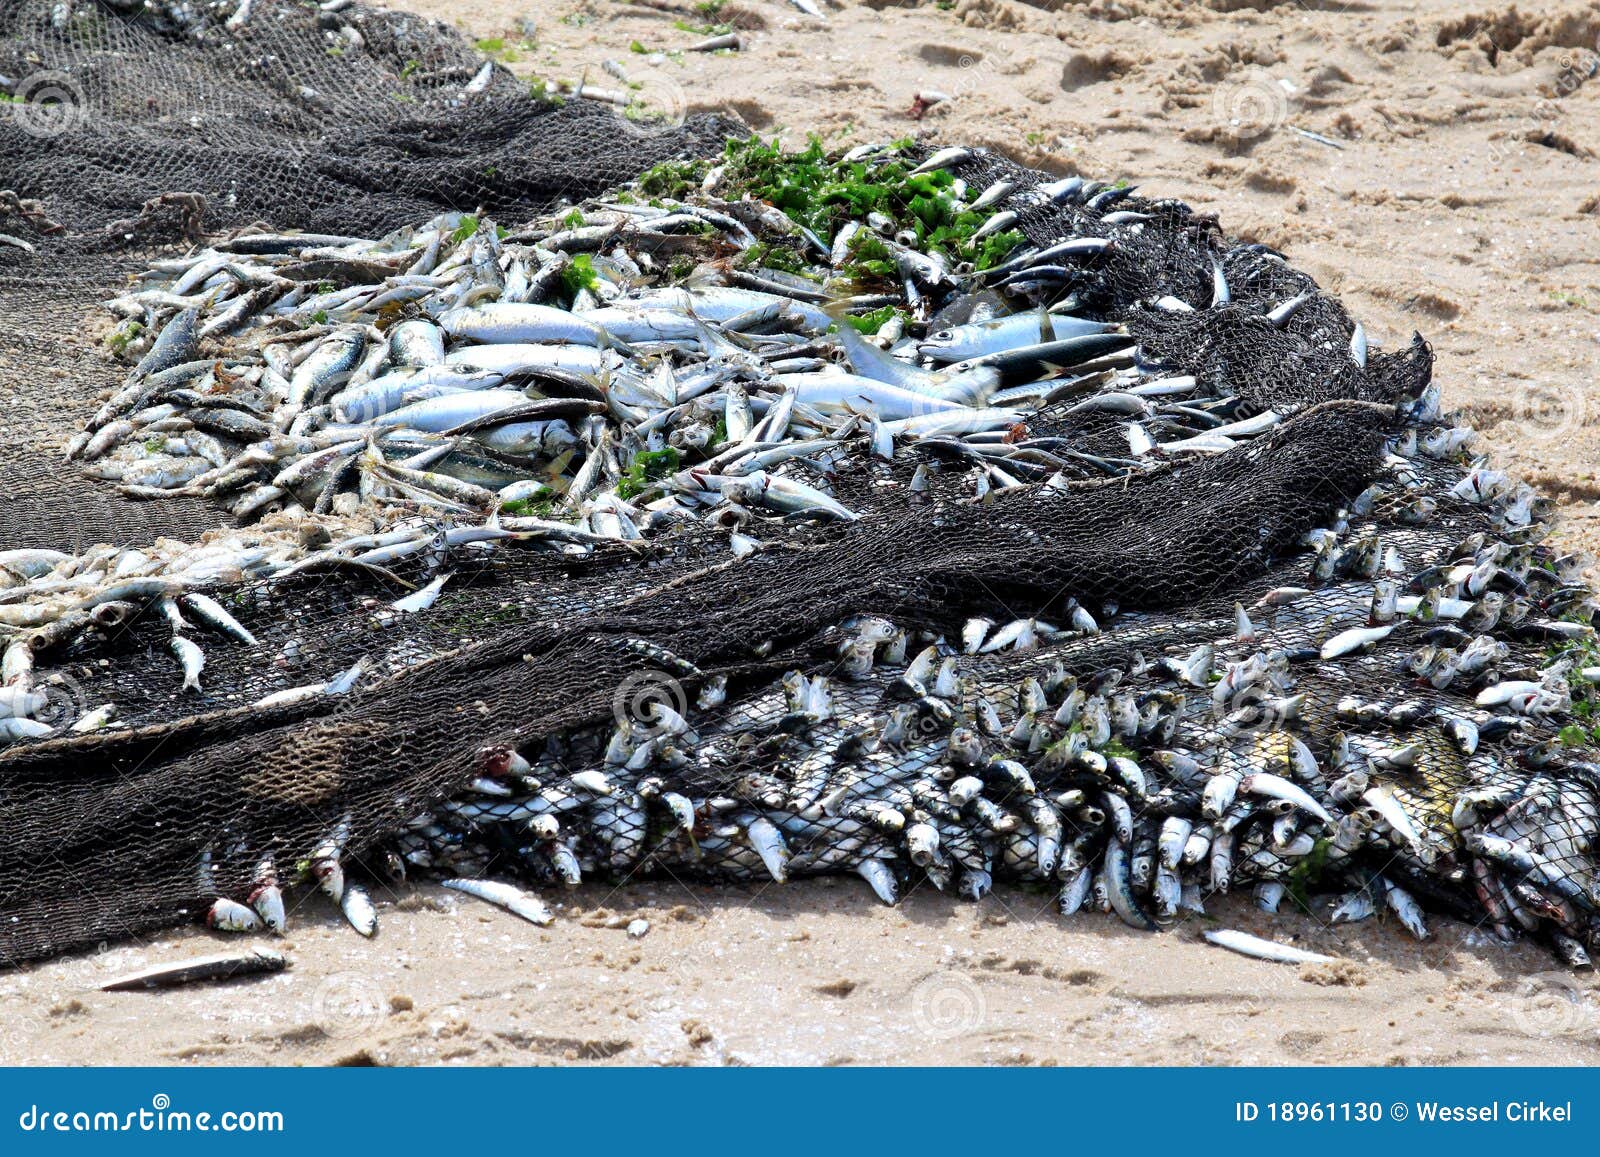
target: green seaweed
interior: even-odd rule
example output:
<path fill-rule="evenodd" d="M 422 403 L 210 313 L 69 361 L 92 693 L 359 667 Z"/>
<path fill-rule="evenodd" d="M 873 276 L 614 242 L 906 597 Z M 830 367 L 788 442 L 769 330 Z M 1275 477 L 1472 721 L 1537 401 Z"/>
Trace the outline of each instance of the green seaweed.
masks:
<path fill-rule="evenodd" d="M 681 459 L 678 450 L 671 446 L 658 451 L 641 450 L 636 454 L 616 489 L 617 496 L 627 501 L 679 470 Z"/>
<path fill-rule="evenodd" d="M 767 268 L 798 275 L 808 273 L 810 266 L 796 248 L 780 243 L 757 242 L 750 246 L 740 255 L 739 266 L 744 269 Z"/>
<path fill-rule="evenodd" d="M 499 509 L 500 513 L 515 517 L 548 517 L 553 513 L 560 498 L 559 494 L 552 493 L 541 497 L 514 500 L 502 503 Z"/>
<path fill-rule="evenodd" d="M 845 317 L 843 320 L 864 335 L 876 334 L 883 326 L 896 317 L 910 321 L 910 313 L 892 305 L 887 305 L 878 309 L 855 315 Z"/>
<path fill-rule="evenodd" d="M 105 342 L 108 348 L 115 354 L 120 356 L 125 354 L 130 344 L 144 332 L 143 324 L 135 320 L 130 320 L 118 326 L 106 337 Z"/>
<path fill-rule="evenodd" d="M 678 198 L 698 187 L 709 171 L 709 163 L 703 160 L 670 160 L 662 162 L 648 170 L 638 179 L 639 188 L 648 198 Z"/>
<path fill-rule="evenodd" d="M 993 234 L 981 239 L 974 262 L 976 269 L 985 270 L 1000 264 L 1020 245 L 1027 239 L 1020 231 L 1008 230 Z"/>
<path fill-rule="evenodd" d="M 1330 841 L 1326 838 L 1319 838 L 1315 842 L 1310 853 L 1299 859 L 1289 873 L 1285 882 L 1287 894 L 1293 903 L 1303 911 L 1310 913 L 1311 896 L 1320 884 L 1327 864 Z"/>
<path fill-rule="evenodd" d="M 900 140 L 870 162 L 830 159 L 820 138 L 812 136 L 804 150 L 785 153 L 776 139 L 767 143 L 756 136 L 726 145 L 719 191 L 723 196 L 748 196 L 769 202 L 824 239 L 832 239 L 845 224 L 879 214 L 891 221 L 895 232 L 910 230 L 920 251 L 935 252 L 985 268 L 998 263 L 1024 238 L 1013 230 L 974 240 L 973 235 L 996 211 L 965 208 L 954 192 L 955 177 L 945 170 L 913 174 L 914 163 L 903 155 L 911 144 Z M 850 253 L 843 272 L 852 279 L 870 281 L 896 275 L 881 238 L 858 242 L 864 249 Z M 691 187 L 710 170 L 704 163 L 692 168 L 671 161 L 646 174 L 641 183 L 647 192 L 676 196 Z"/>
<path fill-rule="evenodd" d="M 593 267 L 592 260 L 589 254 L 577 254 L 560 276 L 563 287 L 569 299 L 575 297 L 584 290 L 594 290 L 598 284 L 598 276 Z"/>
<path fill-rule="evenodd" d="M 1113 737 L 1100 747 L 1101 753 L 1109 757 L 1121 757 L 1136 760 L 1138 755 L 1119 740 Z"/>

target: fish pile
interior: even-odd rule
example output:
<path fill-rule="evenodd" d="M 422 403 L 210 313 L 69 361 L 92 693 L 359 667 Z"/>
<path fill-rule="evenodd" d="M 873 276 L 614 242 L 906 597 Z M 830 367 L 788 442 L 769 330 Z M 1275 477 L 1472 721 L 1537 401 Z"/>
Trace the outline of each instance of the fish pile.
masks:
<path fill-rule="evenodd" d="M 1423 904 L 1488 927 L 1503 940 L 1537 933 L 1572 966 L 1583 966 L 1600 927 L 1600 882 L 1593 847 L 1600 825 L 1600 770 L 1557 724 L 1600 678 L 1593 658 L 1592 595 L 1579 579 L 1578 560 L 1543 546 L 1548 513 L 1524 488 L 1482 464 L 1444 469 L 1427 459 L 1471 432 L 1438 424 L 1426 398 L 1417 416 L 1433 430 L 1419 442 L 1414 424 L 1392 442 L 1389 473 L 1272 574 L 1252 604 L 1173 627 L 1133 612 L 1102 622 L 1074 603 L 1060 621 L 972 619 L 948 638 L 866 615 L 832 625 L 813 641 L 814 662 L 741 696 L 668 654 L 655 657 L 659 672 L 698 690 L 646 696 L 610 726 L 553 738 L 529 750 L 494 745 L 479 752 L 481 777 L 465 793 L 417 818 L 385 850 L 388 867 L 574 887 L 588 872 L 615 879 L 654 871 L 775 882 L 818 873 L 857 873 L 887 905 L 920 879 L 976 901 L 1000 878 L 1057 890 L 1061 914 L 1102 910 L 1141 930 L 1167 927 L 1229 889 L 1250 884 L 1260 908 L 1275 912 L 1286 895 L 1327 907 L 1335 925 L 1389 912 L 1418 939 L 1428 936 Z M 1481 515 L 1483 528 L 1459 537 L 1418 528 L 1420 506 L 1446 502 Z M 548 910 L 506 882 L 472 893 L 547 923 Z M 1447 477 L 1440 499 L 1424 493 Z"/>
<path fill-rule="evenodd" d="M 920 494 L 940 464 L 971 468 L 975 492 L 1122 474 L 1184 455 L 1219 453 L 1271 429 L 1282 417 L 1203 390 L 1193 377 L 1141 366 L 1125 326 L 1084 316 L 1060 287 L 1070 271 L 1143 228 L 1151 213 L 1117 209 L 1133 188 L 1077 178 L 1026 187 L 1009 178 L 971 189 L 953 172 L 985 159 L 975 150 L 947 149 L 914 164 L 903 146 L 864 146 L 836 166 L 943 220 L 964 222 L 970 235 L 919 250 L 917 228 L 877 210 L 826 239 L 765 201 L 695 192 L 680 200 L 632 187 L 510 231 L 459 212 L 378 239 L 247 233 L 154 264 L 107 307 L 119 319 L 109 345 L 140 360 L 67 447 L 67 457 L 132 499 L 205 496 L 264 528 L 230 532 L 206 549 L 96 549 L 80 556 L 38 550 L 0 555 L 0 615 L 10 687 L 24 683 L 35 657 L 115 629 L 149 605 L 166 613 L 177 686 L 198 692 L 206 642 L 181 614 L 190 609 L 215 638 L 252 645 L 251 633 L 203 592 L 228 583 L 282 579 L 311 570 L 357 570 L 407 585 L 394 567 L 425 562 L 428 579 L 393 605 L 396 615 L 430 608 L 458 562 L 500 542 L 577 557 L 698 526 L 723 533 L 736 557 L 764 548 L 747 530 L 754 515 L 849 523 L 861 517 L 829 492 L 834 465 L 863 450 L 882 462 L 919 456 L 909 486 Z M 1068 399 L 1064 412 L 1127 418 L 1127 450 L 1111 455 L 1025 432 L 1029 414 Z M 1029 205 L 1076 205 L 1102 234 L 1033 247 L 1009 227 Z M 43 738 L 59 730 L 18 713 L 3 739 Z M 1299 293 L 1268 311 L 1270 324 L 1283 326 L 1311 296 Z M 326 681 L 273 692 L 294 698 L 345 685 L 332 671 Z M 1219 263 L 1212 303 L 1231 300 Z M 1154 307 L 1187 312 L 1193 306 L 1169 297 Z M 1365 340 L 1358 329 L 1351 358 L 1364 362 Z"/>
<path fill-rule="evenodd" d="M 572 560 L 709 533 L 742 560 L 820 524 L 870 525 L 911 503 L 991 504 L 1006 490 L 1058 491 L 1266 445 L 1296 408 L 1264 409 L 1150 354 L 1130 331 L 1129 313 L 1180 318 L 1251 308 L 1267 332 L 1285 329 L 1317 296 L 1314 286 L 1268 302 L 1236 301 L 1228 271 L 1282 268 L 1282 257 L 1257 245 L 1216 254 L 1205 294 L 1104 304 L 1076 292 L 1105 258 L 1185 209 L 1100 180 L 1023 178 L 973 148 L 921 152 L 906 145 L 866 146 L 829 161 L 815 149 L 787 170 L 757 144 L 716 164 L 656 171 L 630 186 L 513 229 L 457 212 L 376 239 L 248 232 L 155 264 L 109 308 L 121 319 L 111 340 L 140 360 L 69 447 L 69 457 L 131 497 L 205 496 L 254 526 L 219 533 L 215 558 L 178 549 L 0 557 L 11 739 L 29 739 L 32 658 L 82 640 L 100 615 L 159 607 L 170 624 L 174 679 L 196 694 L 204 658 L 186 613 L 219 639 L 253 646 L 250 617 L 204 595 L 209 586 L 345 568 L 414 587 L 385 613 L 427 614 L 454 572 L 492 550 L 548 551 Z M 1421 937 L 1424 903 L 1514 934 L 1539 933 L 1573 964 L 1585 961 L 1600 903 L 1592 853 L 1600 775 L 1568 728 L 1600 673 L 1581 561 L 1549 548 L 1549 502 L 1470 454 L 1473 432 L 1444 420 L 1432 385 L 1396 407 L 1383 477 L 1224 614 L 1149 615 L 1071 599 L 1039 617 L 957 620 L 946 631 L 862 615 L 825 627 L 781 680 L 749 686 L 642 643 L 657 692 L 602 726 L 478 751 L 476 780 L 387 839 L 375 860 L 396 877 L 420 870 L 541 924 L 551 912 L 523 887 L 656 871 L 750 880 L 853 871 L 889 904 L 918 878 L 976 900 L 1002 878 L 1058 889 L 1063 913 L 1102 909 L 1141 929 L 1166 926 L 1228 888 L 1252 885 L 1263 908 L 1336 890 L 1339 922 L 1388 911 Z M 378 913 L 345 861 L 375 862 L 347 816 L 298 865 L 370 936 Z M 263 857 L 250 893 L 214 900 L 214 928 L 283 929 L 278 866 Z M 1022 231 L 1032 214 L 1070 208 L 1073 233 L 1039 242 Z M 273 702 L 347 692 L 361 669 L 269 696 Z M 1367 366 L 1367 338 L 1356 324 L 1338 349 L 1354 369 Z M 864 463 L 877 481 L 870 503 L 837 482 Z M 1074 420 L 1114 436 L 1076 439 Z"/>

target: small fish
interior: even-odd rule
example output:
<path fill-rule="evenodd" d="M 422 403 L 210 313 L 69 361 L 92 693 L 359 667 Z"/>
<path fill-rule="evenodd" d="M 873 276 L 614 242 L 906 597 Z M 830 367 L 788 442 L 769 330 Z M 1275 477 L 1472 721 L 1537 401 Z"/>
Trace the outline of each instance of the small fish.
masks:
<path fill-rule="evenodd" d="M 1330 660 L 1362 650 L 1370 649 L 1394 632 L 1395 624 L 1387 624 L 1382 626 L 1353 628 L 1340 632 L 1327 640 L 1320 649 L 1320 657 L 1325 660 Z"/>
<path fill-rule="evenodd" d="M 179 660 L 184 675 L 182 687 L 182 691 L 201 690 L 200 679 L 205 667 L 206 659 L 203 651 L 197 644 L 180 635 L 174 635 L 170 642 L 170 648 Z"/>
<path fill-rule="evenodd" d="M 1105 855 L 1105 873 L 1106 885 L 1111 906 L 1124 923 L 1132 927 L 1154 931 L 1158 926 L 1139 904 L 1131 886 L 1128 850 L 1118 836 L 1113 836 L 1108 843 Z"/>
<path fill-rule="evenodd" d="M 1236 930 L 1209 930 L 1203 933 L 1207 942 L 1240 954 L 1271 962 L 1300 964 L 1311 963 L 1329 963 L 1337 958 L 1282 944 Z"/>
<path fill-rule="evenodd" d="M 272 863 L 269 858 L 258 865 L 256 873 L 257 884 L 249 899 L 250 904 L 268 929 L 276 933 L 282 933 L 286 926 L 286 914 L 283 896 Z"/>
<path fill-rule="evenodd" d="M 1413 851 L 1420 854 L 1422 849 L 1422 837 L 1406 812 L 1387 787 L 1377 786 L 1366 790 L 1361 798 L 1376 811 L 1395 833 L 1405 840 Z"/>
<path fill-rule="evenodd" d="M 607 776 L 602 772 L 591 770 L 587 770 L 572 774 L 569 781 L 576 787 L 593 795 L 608 797 L 614 794 L 615 789 Z"/>
<path fill-rule="evenodd" d="M 345 876 L 340 860 L 344 845 L 349 836 L 349 826 L 347 821 L 341 821 L 332 833 L 315 848 L 308 859 L 310 871 L 324 893 L 336 903 L 341 903 L 346 886 Z"/>
<path fill-rule="evenodd" d="M 892 871 L 883 861 L 876 859 L 864 859 L 856 867 L 857 873 L 869 883 L 877 897 L 887 906 L 896 906 L 899 898 L 899 884 Z"/>
<path fill-rule="evenodd" d="M 208 926 L 218 931 L 237 932 L 249 932 L 262 930 L 263 925 L 256 913 L 245 905 L 224 897 L 218 897 L 207 912 L 206 921 Z"/>
<path fill-rule="evenodd" d="M 257 646 L 256 637 L 240 624 L 227 610 L 214 600 L 199 592 L 188 592 L 179 599 L 184 607 L 192 612 L 200 622 L 249 646 Z"/>
<path fill-rule="evenodd" d="M 538 926 L 549 926 L 555 919 L 547 906 L 537 897 L 510 884 L 497 881 L 452 878 L 440 881 L 442 886 L 498 906 Z"/>
<path fill-rule="evenodd" d="M 1330 915 L 1330 923 L 1334 924 L 1359 922 L 1368 918 L 1375 914 L 1377 906 L 1370 892 L 1365 888 L 1346 894 Z"/>
<path fill-rule="evenodd" d="M 107 704 L 88 712 L 72 725 L 70 729 L 74 734 L 87 734 L 102 730 L 110 726 L 117 719 L 118 709 L 114 704 Z"/>
<path fill-rule="evenodd" d="M 948 169 L 964 163 L 973 157 L 972 149 L 961 147 L 948 147 L 937 151 L 910 171 L 912 176 L 941 169 Z"/>
<path fill-rule="evenodd" d="M 1390 881 L 1384 880 L 1385 900 L 1388 907 L 1415 938 L 1421 940 L 1427 939 L 1429 934 L 1421 908 L 1410 894 Z"/>
<path fill-rule="evenodd" d="M 402 614 L 416 614 L 426 611 L 434 605 L 446 583 L 453 577 L 453 573 L 444 573 L 436 576 L 423 587 L 409 595 L 402 597 L 391 604 L 391 609 Z"/>
<path fill-rule="evenodd" d="M 164 988 L 199 982 L 282 972 L 288 965 L 287 958 L 280 952 L 264 948 L 257 948 L 243 954 L 219 954 L 160 964 L 115 978 L 100 986 L 101 991 L 131 991 Z"/>
<path fill-rule="evenodd" d="M 771 822 L 763 818 L 754 818 L 747 823 L 744 836 L 760 857 L 774 881 L 780 883 L 786 882 L 790 854 L 782 835 Z"/>
<path fill-rule="evenodd" d="M 1092 890 L 1094 879 L 1094 873 L 1092 868 L 1085 866 L 1079 870 L 1064 884 L 1058 899 L 1058 910 L 1062 916 L 1071 916 L 1081 910 L 1088 899 Z"/>
<path fill-rule="evenodd" d="M 1269 773 L 1253 773 L 1244 776 L 1239 785 L 1239 790 L 1247 794 L 1257 794 L 1286 801 L 1329 825 L 1334 824 L 1333 816 L 1305 790 L 1290 781 Z"/>
<path fill-rule="evenodd" d="M 341 911 L 354 929 L 363 936 L 369 938 L 375 935 L 378 923 L 376 910 L 366 890 L 359 884 L 347 883 L 340 900 Z"/>

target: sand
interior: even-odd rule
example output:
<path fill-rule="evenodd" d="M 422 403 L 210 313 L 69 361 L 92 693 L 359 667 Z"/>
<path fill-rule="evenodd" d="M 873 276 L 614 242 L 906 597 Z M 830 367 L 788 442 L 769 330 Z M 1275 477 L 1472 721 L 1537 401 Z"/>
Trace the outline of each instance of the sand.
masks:
<path fill-rule="evenodd" d="M 987 0 L 904 6 L 828 3 L 825 23 L 779 1 L 734 0 L 717 13 L 744 37 L 737 55 L 682 52 L 705 36 L 693 6 L 481 0 L 407 0 L 399 5 L 457 23 L 474 39 L 501 40 L 517 74 L 619 87 L 604 62 L 618 62 L 640 98 L 669 113 L 721 110 L 794 144 L 812 132 L 840 145 L 917 133 L 994 148 L 1052 171 L 1127 178 L 1220 216 L 1229 233 L 1277 246 L 1344 301 L 1379 346 L 1398 346 L 1420 329 L 1438 353 L 1436 376 L 1498 458 L 1563 501 L 1568 541 L 1595 549 L 1600 396 L 1590 382 L 1600 336 L 1600 86 L 1582 83 L 1596 62 L 1600 4 L 1277 4 L 1267 0 L 1094 0 L 1051 7 Z M 279 976 L 184 992 L 107 994 L 96 986 L 121 971 L 239 943 L 191 930 L 0 976 L 0 1060 L 10 1063 L 1217 1064 L 1590 1064 L 1600 1061 L 1600 998 L 1588 973 L 1572 978 L 1536 946 L 1501 947 L 1482 933 L 1436 918 L 1433 939 L 1419 946 L 1390 920 L 1331 930 L 1312 915 L 1267 916 L 1236 896 L 1165 935 L 1138 934 L 1101 915 L 1059 920 L 1049 897 L 1008 889 L 974 907 L 920 888 L 894 911 L 876 905 L 858 879 L 746 890 L 653 882 L 576 891 L 545 931 L 430 886 L 389 898 L 378 939 L 363 942 L 314 896 L 303 898 L 285 943 L 293 968 Z M 1344 958 L 1339 964 L 1298 967 L 1255 962 L 1205 945 L 1201 931 L 1234 926 Z M 618 925 L 641 917 L 651 929 L 637 940 Z M 916 97 L 947 94 L 918 120 Z"/>
<path fill-rule="evenodd" d="M 1600 1060 L 1600 1002 L 1536 946 L 1502 947 L 1463 926 L 1437 921 L 1432 941 L 1419 945 L 1389 921 L 1328 929 L 1311 916 L 1266 916 L 1239 896 L 1163 935 L 1135 932 L 1100 914 L 1062 921 L 1050 896 L 1007 889 L 974 906 L 921 888 L 894 910 L 879 906 L 859 880 L 839 878 L 758 889 L 644 883 L 616 891 L 589 885 L 566 897 L 553 927 L 540 930 L 498 910 L 427 885 L 384 906 L 378 938 L 364 942 L 316 897 L 307 897 L 281 944 L 293 966 L 277 976 L 163 993 L 104 993 L 100 983 L 142 966 L 254 943 L 185 931 L 0 977 L 0 1061 L 35 1064 L 860 1064 L 1593 1064 Z M 1340 958 L 1334 965 L 1277 965 L 1233 955 L 1199 940 L 1203 928 L 1240 928 Z M 650 924 L 643 938 L 631 937 L 624 926 L 641 918 Z"/>

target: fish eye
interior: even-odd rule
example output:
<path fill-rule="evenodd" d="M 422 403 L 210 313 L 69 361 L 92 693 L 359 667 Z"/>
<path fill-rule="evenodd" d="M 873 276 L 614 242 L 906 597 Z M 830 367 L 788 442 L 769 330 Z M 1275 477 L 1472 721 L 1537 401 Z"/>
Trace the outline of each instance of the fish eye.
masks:
<path fill-rule="evenodd" d="M 948 341 L 952 339 L 954 335 L 952 330 L 948 329 L 943 329 L 932 334 L 929 340 L 937 342 Z"/>

